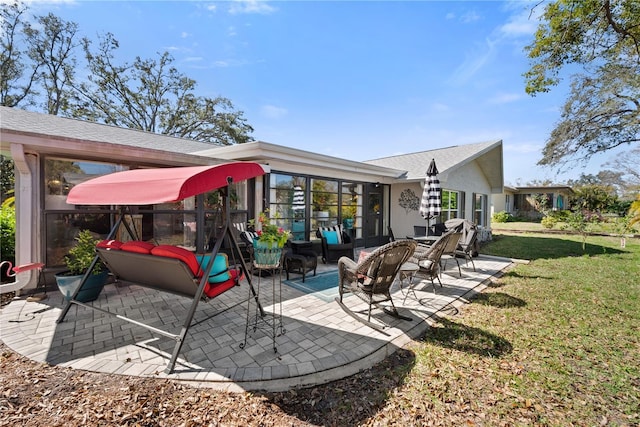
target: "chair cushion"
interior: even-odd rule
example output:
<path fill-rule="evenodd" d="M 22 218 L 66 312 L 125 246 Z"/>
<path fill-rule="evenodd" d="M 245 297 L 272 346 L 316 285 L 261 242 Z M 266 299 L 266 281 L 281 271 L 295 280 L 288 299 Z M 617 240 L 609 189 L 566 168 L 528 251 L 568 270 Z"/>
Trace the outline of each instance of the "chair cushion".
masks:
<path fill-rule="evenodd" d="M 231 277 L 229 272 L 228 259 L 227 254 L 221 253 L 216 255 L 213 266 L 211 268 L 208 280 L 209 283 L 220 283 L 230 279 Z M 210 255 L 197 255 L 196 258 L 203 271 L 205 270 L 207 266 L 210 259 Z"/>
<path fill-rule="evenodd" d="M 418 263 L 420 267 L 427 269 L 431 268 L 432 264 L 433 266 L 433 261 L 428 259 L 427 260 L 423 260 Z"/>
<path fill-rule="evenodd" d="M 195 255 L 191 251 L 172 245 L 158 245 L 152 249 L 150 253 L 155 256 L 165 257 L 178 259 L 184 262 L 189 268 L 195 277 L 200 277 L 204 271 L 201 270 Z"/>
<path fill-rule="evenodd" d="M 361 251 L 359 255 L 359 257 L 357 263 L 359 264 L 370 255 L 371 252 Z"/>
<path fill-rule="evenodd" d="M 153 244 L 148 242 L 138 241 L 129 241 L 124 243 L 120 246 L 120 250 L 144 254 L 150 254 L 152 249 L 156 246 Z"/>
<path fill-rule="evenodd" d="M 210 298 L 213 298 L 231 288 L 237 285 L 243 277 L 237 270 L 233 269 L 229 271 L 230 279 L 223 282 L 217 283 L 207 283 L 204 290 L 205 295 Z"/>
<path fill-rule="evenodd" d="M 322 231 L 323 238 L 324 236 L 326 240 L 329 245 L 339 244 L 338 232 L 334 231 Z"/>
<path fill-rule="evenodd" d="M 257 232 L 251 231 L 244 231 L 240 233 L 241 237 L 245 242 L 249 243 L 253 243 L 253 241 L 259 238 Z"/>
<path fill-rule="evenodd" d="M 341 223 L 337 225 L 325 227 L 319 227 L 320 232 L 324 235 L 325 230 L 326 231 L 332 231 L 336 232 L 338 240 L 337 244 L 342 244 L 343 242 L 344 244 L 342 235 L 343 231 L 343 227 Z"/>
<path fill-rule="evenodd" d="M 103 248 L 109 250 L 119 250 L 123 244 L 122 242 L 115 240 L 103 240 L 99 242 L 95 245 L 99 248 Z"/>

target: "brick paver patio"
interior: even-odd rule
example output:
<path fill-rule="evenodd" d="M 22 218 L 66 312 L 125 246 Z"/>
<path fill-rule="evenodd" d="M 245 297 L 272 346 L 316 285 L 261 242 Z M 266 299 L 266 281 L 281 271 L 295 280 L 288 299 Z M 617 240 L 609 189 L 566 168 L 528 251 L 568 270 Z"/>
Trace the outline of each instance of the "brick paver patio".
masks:
<path fill-rule="evenodd" d="M 310 386 L 349 376 L 380 361 L 424 332 L 429 326 L 429 320 L 435 313 L 464 303 L 474 292 L 478 292 L 512 263 L 508 259 L 481 256 L 475 259 L 476 271 L 469 266 L 462 266 L 462 278 L 458 277 L 457 265 L 451 262 L 442 278 L 443 288 L 437 287 L 434 294 L 430 281 L 424 281 L 406 298 L 397 281 L 393 288 L 394 302 L 403 315 L 411 317 L 413 321 L 398 320 L 374 309 L 374 319 L 390 325 L 382 333 L 366 326 L 346 314 L 335 301 L 327 302 L 287 286 L 282 286 L 282 306 L 284 334 L 276 338 L 277 354 L 274 349 L 270 330 L 251 331 L 243 349 L 246 322 L 248 287 L 244 283 L 208 303 L 200 303 L 173 373 L 164 372 L 175 343 L 172 339 L 156 335 L 145 329 L 104 313 L 73 305 L 62 324 L 55 323 L 65 302 L 59 292 L 49 292 L 49 298 L 40 302 L 27 302 L 25 298 L 17 298 L 0 311 L 0 339 L 13 350 L 31 359 L 70 368 L 105 373 L 177 379 L 201 386 L 234 391 L 251 390 L 281 391 L 297 386 Z M 106 287 L 93 305 L 165 329 L 178 331 L 190 301 L 181 297 L 120 282 Z M 271 282 L 262 278 L 261 300 L 267 312 L 274 310 L 270 289 Z M 345 299 L 350 306 L 365 308 L 354 296 Z M 321 270 L 335 269 L 335 265 L 321 265 Z"/>

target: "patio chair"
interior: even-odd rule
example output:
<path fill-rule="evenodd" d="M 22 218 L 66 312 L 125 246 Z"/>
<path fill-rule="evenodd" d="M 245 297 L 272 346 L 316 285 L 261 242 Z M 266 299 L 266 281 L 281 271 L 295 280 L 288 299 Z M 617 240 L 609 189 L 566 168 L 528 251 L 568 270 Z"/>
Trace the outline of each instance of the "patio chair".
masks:
<path fill-rule="evenodd" d="M 461 256 L 465 258 L 466 262 L 471 261 L 474 271 L 476 271 L 475 265 L 473 259 L 474 254 L 476 250 L 478 234 L 478 230 L 475 228 L 471 228 L 473 229 L 468 230 L 465 237 L 459 241 L 458 246 L 456 250 L 456 255 Z"/>
<path fill-rule="evenodd" d="M 429 234 L 435 236 L 439 236 L 445 233 L 448 229 L 444 223 L 435 223 L 429 227 Z"/>
<path fill-rule="evenodd" d="M 415 225 L 413 226 L 414 230 L 414 236 L 426 236 L 427 234 L 427 226 L 421 226 Z"/>
<path fill-rule="evenodd" d="M 458 268 L 459 273 L 459 277 L 462 278 L 462 276 L 459 262 L 457 258 L 457 250 L 458 246 L 463 234 L 462 232 L 454 232 L 448 240 L 446 245 L 441 256 L 440 262 L 441 272 L 445 270 L 448 259 L 454 259 Z"/>
<path fill-rule="evenodd" d="M 322 261 L 325 263 L 338 261 L 341 257 L 345 256 L 353 260 L 354 256 L 354 244 L 348 232 L 343 228 L 342 224 L 328 227 L 319 227 L 316 232 L 316 236 L 321 239 L 322 255 Z"/>
<path fill-rule="evenodd" d="M 454 232 L 451 231 L 444 234 L 430 246 L 426 247 L 420 244 L 411 257 L 411 262 L 418 264 L 419 268 L 418 275 L 422 275 L 429 279 L 430 279 L 435 291 L 435 284 L 434 279 L 437 279 L 442 288 L 442 283 L 439 276 L 440 270 L 440 261 L 446 247 Z"/>
<path fill-rule="evenodd" d="M 346 313 L 368 326 L 381 332 L 386 325 L 381 325 L 371 322 L 371 312 L 373 307 L 385 302 L 390 302 L 391 306 L 381 307 L 385 313 L 403 320 L 412 320 L 411 318 L 400 315 L 393 302 L 390 289 L 401 267 L 413 254 L 417 244 L 414 240 L 400 240 L 392 242 L 380 247 L 371 253 L 358 263 L 347 257 L 341 257 L 338 262 L 339 282 L 339 296 L 336 300 Z M 368 305 L 368 314 L 366 320 L 347 307 L 343 302 L 343 295 L 351 292 Z"/>

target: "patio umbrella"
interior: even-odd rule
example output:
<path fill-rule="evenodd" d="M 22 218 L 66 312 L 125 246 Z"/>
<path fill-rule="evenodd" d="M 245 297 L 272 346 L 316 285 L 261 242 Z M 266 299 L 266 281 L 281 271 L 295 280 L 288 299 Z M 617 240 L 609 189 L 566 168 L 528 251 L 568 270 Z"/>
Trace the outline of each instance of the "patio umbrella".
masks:
<path fill-rule="evenodd" d="M 433 158 L 426 173 L 427 177 L 424 188 L 419 212 L 422 217 L 428 220 L 431 218 L 437 217 L 441 212 L 441 189 L 439 180 L 437 176 L 438 172 L 434 159 Z"/>

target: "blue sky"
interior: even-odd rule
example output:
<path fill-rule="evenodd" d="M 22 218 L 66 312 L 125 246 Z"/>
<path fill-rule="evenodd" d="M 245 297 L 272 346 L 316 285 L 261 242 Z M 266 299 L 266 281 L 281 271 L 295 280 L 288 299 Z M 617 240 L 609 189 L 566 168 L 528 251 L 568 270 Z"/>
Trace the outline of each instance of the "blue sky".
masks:
<path fill-rule="evenodd" d="M 530 18 L 531 8 L 538 1 L 237 1 L 217 2 L 195 1 L 63 1 L 32 4 L 31 11 L 38 14 L 51 12 L 64 19 L 78 23 L 81 35 L 96 40 L 99 33 L 111 32 L 120 43 L 121 60 L 155 57 L 157 52 L 170 51 L 179 70 L 198 82 L 197 95 L 228 97 L 254 127 L 255 139 L 354 160 L 365 160 L 411 152 L 498 139 L 503 139 L 505 184 L 524 184 L 534 179 L 547 179 L 560 183 L 584 173 L 595 173 L 614 153 L 594 157 L 585 168 L 580 164 L 564 175 L 536 166 L 547 138 L 559 116 L 567 85 L 556 87 L 551 93 L 530 97 L 524 91 L 523 73 L 529 68 L 523 47 L 531 42 L 538 22 Z"/>

